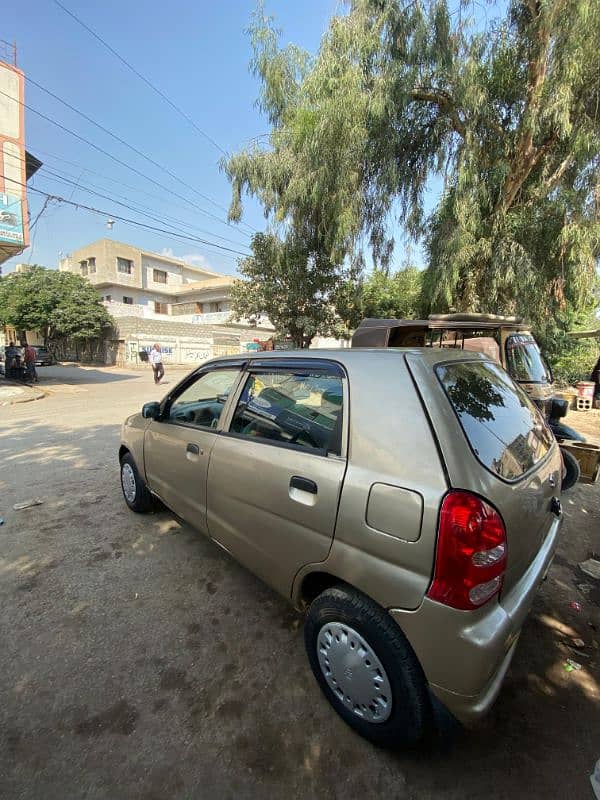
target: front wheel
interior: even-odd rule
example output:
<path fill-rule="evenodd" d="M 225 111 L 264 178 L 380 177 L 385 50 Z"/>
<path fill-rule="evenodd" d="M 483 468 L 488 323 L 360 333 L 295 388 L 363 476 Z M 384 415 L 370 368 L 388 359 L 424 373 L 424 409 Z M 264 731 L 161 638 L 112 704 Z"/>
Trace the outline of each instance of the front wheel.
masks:
<path fill-rule="evenodd" d="M 341 585 L 324 591 L 310 606 L 305 624 L 305 644 L 311 668 L 325 696 L 344 721 L 364 737 L 377 744 L 392 747 L 417 744 L 425 738 L 431 728 L 432 712 L 426 680 L 419 663 L 407 639 L 392 618 L 372 600 L 354 589 Z"/>
<path fill-rule="evenodd" d="M 132 511 L 139 513 L 145 513 L 151 509 L 153 503 L 152 496 L 140 475 L 134 460 L 130 453 L 125 453 L 121 459 L 120 466 L 121 485 L 125 502 Z"/>

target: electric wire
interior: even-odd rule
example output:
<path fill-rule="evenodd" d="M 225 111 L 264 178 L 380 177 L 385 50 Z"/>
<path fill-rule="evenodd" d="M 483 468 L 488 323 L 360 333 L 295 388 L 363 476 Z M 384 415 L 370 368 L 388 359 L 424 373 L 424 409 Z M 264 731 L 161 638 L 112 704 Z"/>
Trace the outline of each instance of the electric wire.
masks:
<path fill-rule="evenodd" d="M 198 126 L 190 116 L 179 107 L 162 91 L 125 59 L 95 31 L 61 3 L 59 0 L 54 0 L 55 4 L 86 30 L 123 64 L 152 90 L 162 98 L 172 108 L 181 116 L 200 134 L 226 157 L 229 157 L 229 153 L 210 136 Z"/>
<path fill-rule="evenodd" d="M 42 85 L 37 82 L 28 75 L 27 82 L 31 84 L 51 97 L 118 142 L 160 170 L 164 172 L 170 177 L 220 210 L 227 213 L 227 209 L 209 196 L 201 192 L 191 185 L 186 182 L 166 167 L 104 126 Z"/>
<path fill-rule="evenodd" d="M 42 191 L 31 186 L 28 186 L 5 175 L 0 175 L 1 177 L 10 181 L 15 184 L 27 189 L 28 192 L 33 192 L 61 203 L 65 204 L 110 218 L 117 220 L 159 233 L 163 233 L 187 241 L 191 241 L 213 247 L 213 248 L 245 257 L 248 254 L 199 237 L 183 235 L 169 229 L 160 228 L 143 223 L 137 220 L 120 216 L 111 212 L 93 207 L 77 202 L 68 200 L 62 196 Z"/>
<path fill-rule="evenodd" d="M 154 179 L 110 153 L 94 143 L 22 101 L 17 99 L 0 89 L 0 94 L 21 105 L 28 110 L 82 142 L 106 156 L 121 166 L 131 171 L 160 188 L 164 191 L 177 197 L 205 215 L 228 227 L 235 228 L 232 224 L 203 209 L 184 196 L 166 187 Z"/>

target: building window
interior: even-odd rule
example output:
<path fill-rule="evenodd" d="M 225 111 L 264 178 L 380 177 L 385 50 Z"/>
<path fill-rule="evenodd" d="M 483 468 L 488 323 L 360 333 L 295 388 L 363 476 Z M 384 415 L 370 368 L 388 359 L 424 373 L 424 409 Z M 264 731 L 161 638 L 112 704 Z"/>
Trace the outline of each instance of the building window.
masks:
<path fill-rule="evenodd" d="M 211 302 L 209 305 L 209 312 L 212 313 L 217 313 L 222 311 L 222 306 L 220 302 Z"/>
<path fill-rule="evenodd" d="M 88 264 L 87 260 L 83 260 L 79 262 L 80 266 L 80 272 L 82 276 L 87 276 L 88 274 Z"/>
<path fill-rule="evenodd" d="M 117 260 L 117 269 L 119 273 L 129 274 L 131 275 L 133 271 L 133 262 L 130 260 L 118 257 Z"/>
<path fill-rule="evenodd" d="M 153 281 L 156 283 L 167 284 L 167 272 L 162 270 L 157 269 L 153 269 Z"/>
<path fill-rule="evenodd" d="M 91 274 L 96 273 L 96 261 L 95 257 L 91 257 L 87 260 L 89 272 Z"/>
<path fill-rule="evenodd" d="M 103 299 L 107 302 L 111 302 L 112 298 L 111 295 L 106 295 Z"/>
<path fill-rule="evenodd" d="M 123 302 L 124 304 L 133 305 L 133 298 L 128 296 L 123 296 Z"/>
<path fill-rule="evenodd" d="M 154 301 L 154 310 L 156 314 L 168 314 L 168 304 L 164 302 Z"/>

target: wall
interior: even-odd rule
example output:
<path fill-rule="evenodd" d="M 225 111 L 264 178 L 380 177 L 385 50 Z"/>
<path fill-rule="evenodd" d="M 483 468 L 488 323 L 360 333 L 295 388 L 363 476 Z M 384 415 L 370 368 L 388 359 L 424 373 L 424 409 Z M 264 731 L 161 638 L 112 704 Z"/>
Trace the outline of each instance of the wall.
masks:
<path fill-rule="evenodd" d="M 117 326 L 116 339 L 116 363 L 121 366 L 143 364 L 139 357 L 139 350 L 150 350 L 156 341 L 163 347 L 163 359 L 165 364 L 198 364 L 214 356 L 247 352 L 247 345 L 257 338 L 264 338 L 264 333 L 252 328 L 225 326 L 201 326 L 187 322 L 178 322 L 144 318 L 124 317 L 115 320 Z"/>

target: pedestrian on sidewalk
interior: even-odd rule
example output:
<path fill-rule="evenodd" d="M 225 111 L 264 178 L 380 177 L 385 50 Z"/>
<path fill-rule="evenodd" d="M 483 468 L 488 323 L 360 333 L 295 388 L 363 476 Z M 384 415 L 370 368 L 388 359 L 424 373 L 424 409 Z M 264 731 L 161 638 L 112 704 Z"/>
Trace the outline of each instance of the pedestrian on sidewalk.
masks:
<path fill-rule="evenodd" d="M 164 369 L 162 359 L 161 344 L 155 343 L 150 353 L 150 362 L 151 362 L 154 374 L 154 380 L 155 384 L 159 384 L 164 374 Z"/>
<path fill-rule="evenodd" d="M 36 362 L 37 354 L 34 348 L 25 341 L 22 342 L 24 362 L 26 370 L 26 373 L 32 382 L 39 382 L 36 367 Z"/>

